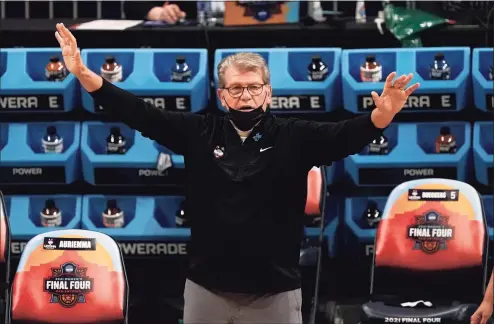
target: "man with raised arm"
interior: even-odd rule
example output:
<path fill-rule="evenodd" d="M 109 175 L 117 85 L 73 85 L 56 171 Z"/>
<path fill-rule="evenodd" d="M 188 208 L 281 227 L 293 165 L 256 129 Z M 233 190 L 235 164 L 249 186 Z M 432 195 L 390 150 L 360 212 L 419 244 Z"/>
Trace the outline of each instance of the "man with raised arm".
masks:
<path fill-rule="evenodd" d="M 302 236 L 308 172 L 314 166 L 327 165 L 361 151 L 366 145 L 379 136 L 403 107 L 409 95 L 418 88 L 419 84 L 406 87 L 414 75 L 404 75 L 394 79 L 396 74 L 392 73 L 387 77 L 382 94 L 371 93 L 376 106 L 371 113 L 337 123 L 308 121 L 273 116 L 268 108 L 272 95 L 270 72 L 264 59 L 256 53 L 239 53 L 224 58 L 218 67 L 219 87 L 216 94 L 227 111 L 225 116 L 208 115 L 202 116 L 187 112 L 175 112 L 159 109 L 150 104 L 104 80 L 83 64 L 75 38 L 62 24 L 57 24 L 57 36 L 67 69 L 77 77 L 84 88 L 106 111 L 143 135 L 184 156 L 187 175 L 187 196 L 191 228 L 191 239 L 188 250 L 190 261 L 185 287 L 184 323 L 267 323 L 301 324 L 301 286 L 299 268 L 299 255 Z"/>

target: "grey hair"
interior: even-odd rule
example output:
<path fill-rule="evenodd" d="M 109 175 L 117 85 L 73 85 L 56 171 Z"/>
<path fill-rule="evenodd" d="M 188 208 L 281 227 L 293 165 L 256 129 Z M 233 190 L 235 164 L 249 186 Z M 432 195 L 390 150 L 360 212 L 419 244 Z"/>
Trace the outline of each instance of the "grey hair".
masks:
<path fill-rule="evenodd" d="M 222 59 L 217 68 L 219 88 L 225 87 L 225 72 L 230 66 L 234 66 L 244 71 L 255 71 L 261 74 L 264 83 L 269 85 L 270 81 L 270 72 L 268 68 L 267 64 L 265 60 L 260 54 L 247 52 L 240 52 L 228 56 Z"/>

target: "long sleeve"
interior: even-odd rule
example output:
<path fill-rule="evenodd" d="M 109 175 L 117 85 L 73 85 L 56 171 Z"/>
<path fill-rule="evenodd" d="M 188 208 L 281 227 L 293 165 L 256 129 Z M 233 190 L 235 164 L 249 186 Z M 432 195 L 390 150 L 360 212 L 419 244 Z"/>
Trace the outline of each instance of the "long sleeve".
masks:
<path fill-rule="evenodd" d="M 205 125 L 205 117 L 193 113 L 181 112 L 173 112 L 160 109 L 146 102 L 134 95 L 117 87 L 110 83 L 104 80 L 103 85 L 100 89 L 90 93 L 96 103 L 100 105 L 110 114 L 130 127 L 141 132 L 143 136 L 147 137 L 172 150 L 174 153 L 184 155 L 189 151 Z"/>
<path fill-rule="evenodd" d="M 329 165 L 334 162 L 359 152 L 374 139 L 382 134 L 383 130 L 375 127 L 371 120 L 371 113 L 336 123 L 328 122 L 296 121 L 294 124 L 295 133 L 298 138 L 298 143 L 301 147 L 301 154 L 300 158 L 306 163 L 311 166 Z"/>

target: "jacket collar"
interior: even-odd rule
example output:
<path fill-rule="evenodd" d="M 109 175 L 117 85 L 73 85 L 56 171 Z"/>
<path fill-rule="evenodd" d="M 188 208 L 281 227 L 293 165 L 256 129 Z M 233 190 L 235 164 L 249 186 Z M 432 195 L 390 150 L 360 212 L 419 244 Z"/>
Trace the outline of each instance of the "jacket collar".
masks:
<path fill-rule="evenodd" d="M 246 144 L 250 142 L 259 142 L 265 135 L 268 136 L 272 129 L 274 122 L 275 116 L 268 111 L 263 118 L 252 130 L 247 137 L 244 142 Z M 223 128 L 227 143 L 230 144 L 242 144 L 240 137 L 235 128 L 228 117 L 229 116 L 224 116 Z"/>

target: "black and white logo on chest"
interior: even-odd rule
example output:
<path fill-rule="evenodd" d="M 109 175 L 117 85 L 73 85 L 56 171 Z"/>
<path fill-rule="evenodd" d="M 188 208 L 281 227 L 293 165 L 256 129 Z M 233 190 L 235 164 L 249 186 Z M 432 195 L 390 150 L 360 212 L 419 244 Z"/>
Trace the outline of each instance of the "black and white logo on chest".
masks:
<path fill-rule="evenodd" d="M 213 151 L 213 156 L 217 159 L 219 159 L 223 157 L 225 153 L 225 148 L 223 146 L 219 146 L 217 145 Z"/>

